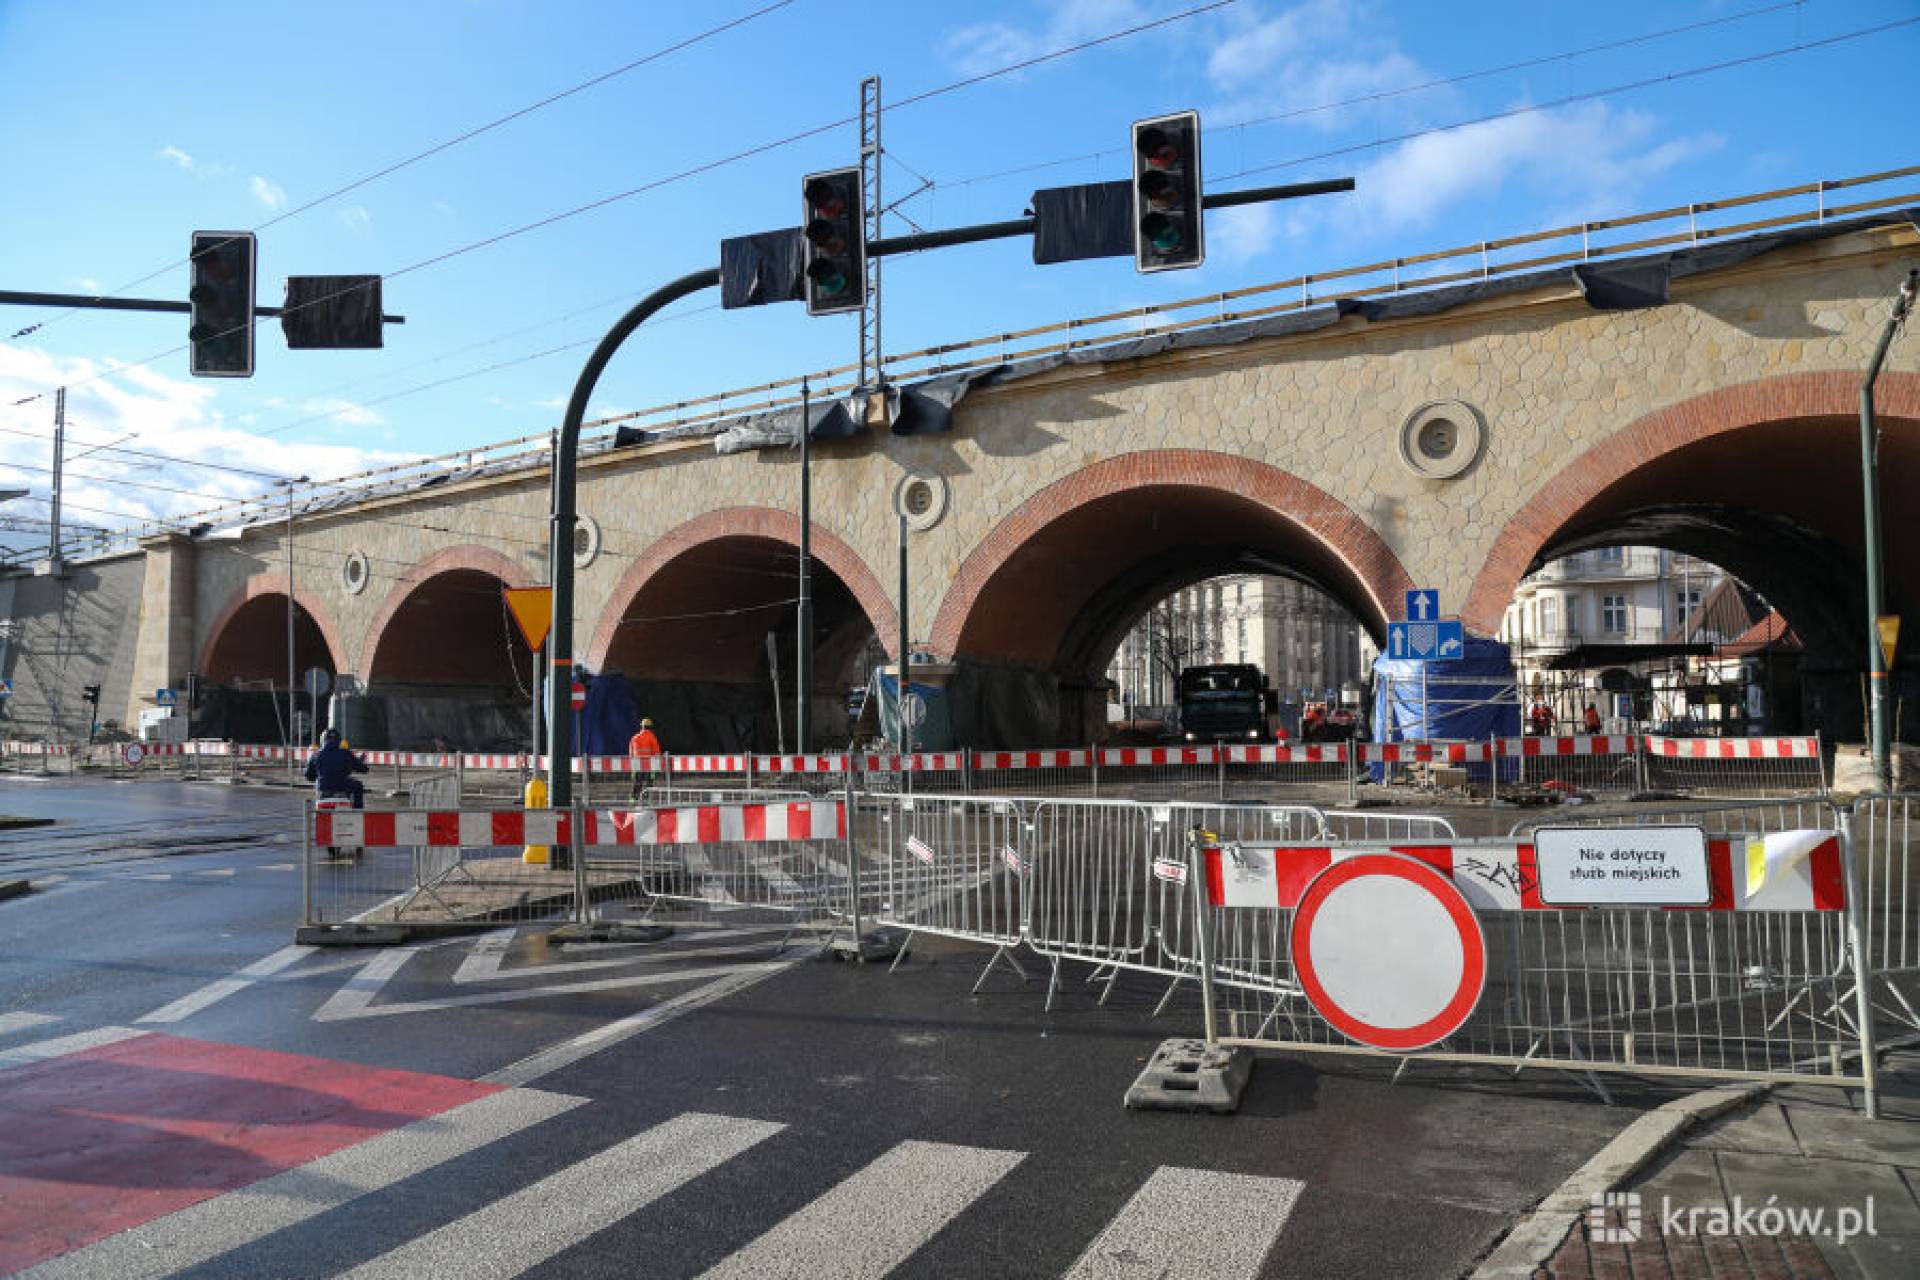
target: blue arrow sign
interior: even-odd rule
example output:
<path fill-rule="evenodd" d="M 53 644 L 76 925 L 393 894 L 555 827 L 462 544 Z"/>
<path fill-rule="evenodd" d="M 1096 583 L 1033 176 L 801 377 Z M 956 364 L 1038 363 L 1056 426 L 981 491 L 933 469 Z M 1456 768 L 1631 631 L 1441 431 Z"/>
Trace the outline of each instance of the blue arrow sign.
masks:
<path fill-rule="evenodd" d="M 1432 622 L 1403 622 L 1388 624 L 1388 657 L 1395 659 L 1434 660 L 1452 660 L 1464 656 L 1464 627 L 1457 619 Z"/>
<path fill-rule="evenodd" d="M 1434 621 L 1440 617 L 1439 596 L 1437 590 L 1429 588 L 1410 589 L 1406 594 L 1405 618 L 1409 621 L 1418 622 Z"/>

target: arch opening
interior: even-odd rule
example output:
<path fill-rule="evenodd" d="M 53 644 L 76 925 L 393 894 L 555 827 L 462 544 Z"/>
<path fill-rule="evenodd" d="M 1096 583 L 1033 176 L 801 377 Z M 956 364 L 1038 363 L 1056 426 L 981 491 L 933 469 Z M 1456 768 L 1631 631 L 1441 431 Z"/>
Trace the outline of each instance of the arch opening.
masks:
<path fill-rule="evenodd" d="M 1217 580 L 1299 583 L 1294 610 L 1311 603 L 1342 636 L 1330 667 L 1345 679 L 1359 672 L 1361 634 L 1377 640 L 1385 621 L 1374 590 L 1320 534 L 1284 511 L 1234 489 L 1202 484 L 1148 483 L 1096 496 L 1053 513 L 988 575 L 956 628 L 953 714 L 961 740 L 990 747 L 1086 742 L 1107 738 L 1116 655 L 1161 602 Z"/>
<path fill-rule="evenodd" d="M 191 733 L 242 742 L 276 743 L 288 741 L 286 721 L 289 657 L 288 598 L 284 591 L 264 591 L 242 601 L 219 625 L 203 650 L 196 703 L 190 712 Z M 295 712 L 313 714 L 312 699 L 299 687 L 307 672 L 318 667 L 330 676 L 337 675 L 337 662 L 322 625 L 297 599 L 294 603 L 291 652 L 296 691 Z"/>
<path fill-rule="evenodd" d="M 356 744 L 406 750 L 520 751 L 529 748 L 532 725 L 533 655 L 506 608 L 503 591 L 508 584 L 492 572 L 459 567 L 431 574 L 408 589 L 371 643 L 366 697 L 359 699 L 347 733 Z"/>
<path fill-rule="evenodd" d="M 675 753 L 793 749 L 796 743 L 798 606 L 797 547 L 779 537 L 740 533 L 693 542 L 657 564 L 625 599 L 611 603 L 620 612 L 603 626 L 602 672 L 625 678 L 638 712 L 653 719 L 663 743 Z M 875 624 L 842 576 L 816 556 L 811 571 L 814 660 L 810 705 L 813 750 L 847 743 L 850 730 L 848 693 L 863 686 L 884 652 Z"/>
<path fill-rule="evenodd" d="M 1867 637 L 1858 419 L 1833 415 L 1772 420 L 1720 431 L 1659 453 L 1576 500 L 1542 541 L 1514 595 L 1516 604 L 1558 595 L 1570 571 L 1590 575 L 1597 566 L 1618 574 L 1620 563 L 1649 569 L 1691 564 L 1726 573 L 1756 632 L 1743 638 L 1720 634 L 1691 637 L 1719 650 L 1694 660 L 1693 683 L 1754 688 L 1744 715 L 1722 716 L 1723 726 L 1707 730 L 1735 733 L 1821 733 L 1830 740 L 1859 741 L 1864 736 L 1865 702 L 1862 687 Z M 1899 516 L 1901 495 L 1920 492 L 1920 422 L 1883 419 L 1881 456 L 1887 613 L 1920 610 L 1920 528 Z M 1920 706 L 1920 671 L 1903 655 L 1892 680 L 1895 705 Z M 1676 619 L 1669 599 L 1658 641 L 1676 644 L 1688 638 L 1668 635 Z M 1920 740 L 1914 716 L 1896 716 L 1904 741 Z M 1597 604 L 1586 628 L 1604 631 Z M 1671 717 L 1699 727 L 1697 714 Z"/>

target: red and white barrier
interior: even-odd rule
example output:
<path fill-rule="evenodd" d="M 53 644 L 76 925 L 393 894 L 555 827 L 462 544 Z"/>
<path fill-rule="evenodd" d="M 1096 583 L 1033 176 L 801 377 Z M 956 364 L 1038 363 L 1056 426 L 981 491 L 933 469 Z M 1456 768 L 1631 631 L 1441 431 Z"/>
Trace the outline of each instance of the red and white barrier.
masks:
<path fill-rule="evenodd" d="M 845 838 L 845 807 L 838 801 L 811 802 L 701 806 L 655 809 L 588 811 L 583 816 L 583 843 L 593 847 L 741 842 L 778 842 Z M 480 848 L 570 844 L 572 837 L 571 814 L 566 810 L 382 811 L 320 810 L 314 814 L 314 843 L 321 846 L 347 845 L 368 848 Z"/>
<path fill-rule="evenodd" d="M 944 753 L 922 753 L 908 756 L 872 754 L 849 757 L 856 771 L 863 773 L 896 773 L 961 772 L 966 764 L 966 752 L 948 752 Z"/>
<path fill-rule="evenodd" d="M 1740 738 L 1676 738 L 1649 736 L 1643 739 L 1647 753 L 1668 758 L 1708 760 L 1771 759 L 1820 759 L 1819 738 L 1813 737 Z"/>
<path fill-rule="evenodd" d="M 1362 854 L 1386 851 L 1414 858 L 1448 875 L 1477 910 L 1598 910 L 1592 907 L 1556 907 L 1542 900 L 1533 846 L 1525 842 L 1258 847 L 1258 854 L 1272 853 L 1272 871 L 1249 875 L 1234 863 L 1234 849 L 1213 847 L 1202 849 L 1209 900 L 1215 907 L 1294 908 L 1313 877 L 1335 862 Z M 1837 834 L 1807 854 L 1807 877 L 1774 884 L 1763 898 L 1748 896 L 1749 861 L 1744 847 L 1726 839 L 1708 839 L 1707 847 L 1712 899 L 1703 907 L 1668 907 L 1663 909 L 1728 911 L 1845 910 L 1845 878 Z"/>
<path fill-rule="evenodd" d="M 1089 750 L 1058 749 L 1030 751 L 986 751 L 973 753 L 973 768 L 980 770 L 1023 770 L 1069 768 L 1087 768 L 1095 754 Z"/>
<path fill-rule="evenodd" d="M 1127 748 L 1103 748 L 1098 754 L 1100 767 L 1142 767 L 1216 764 L 1218 760 L 1217 748 L 1209 747 Z"/>

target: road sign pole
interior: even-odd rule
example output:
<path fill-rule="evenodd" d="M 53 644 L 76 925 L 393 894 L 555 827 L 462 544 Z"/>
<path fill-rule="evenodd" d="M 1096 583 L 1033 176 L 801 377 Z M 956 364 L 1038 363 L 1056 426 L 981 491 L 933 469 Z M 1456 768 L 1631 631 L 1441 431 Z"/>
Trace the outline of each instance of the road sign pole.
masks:
<path fill-rule="evenodd" d="M 1880 791 L 1891 791 L 1891 738 L 1887 704 L 1889 672 L 1878 629 L 1884 609 L 1882 533 L 1879 513 L 1878 430 L 1875 415 L 1875 385 L 1891 343 L 1903 325 L 1920 284 L 1920 270 L 1910 271 L 1892 308 L 1862 382 L 1860 392 L 1860 428 L 1862 459 L 1862 493 L 1865 542 L 1870 720 L 1873 767 Z"/>

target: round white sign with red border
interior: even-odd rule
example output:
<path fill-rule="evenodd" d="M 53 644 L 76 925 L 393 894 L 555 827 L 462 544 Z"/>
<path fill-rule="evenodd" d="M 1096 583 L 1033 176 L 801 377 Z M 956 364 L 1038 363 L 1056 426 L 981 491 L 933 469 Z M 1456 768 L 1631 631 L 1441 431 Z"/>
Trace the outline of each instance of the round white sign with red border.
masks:
<path fill-rule="evenodd" d="M 1289 945 L 1295 972 L 1311 1004 L 1333 1027 L 1355 1041 L 1375 1048 L 1404 1051 L 1429 1047 L 1457 1031 L 1473 1013 L 1485 986 L 1486 944 L 1475 912 L 1451 879 L 1424 862 L 1399 853 L 1363 853 L 1331 863 L 1310 882 L 1297 906 Z"/>
<path fill-rule="evenodd" d="M 130 766 L 138 766 L 143 760 L 146 753 L 142 745 L 136 742 L 129 742 L 123 746 L 123 761 Z"/>

